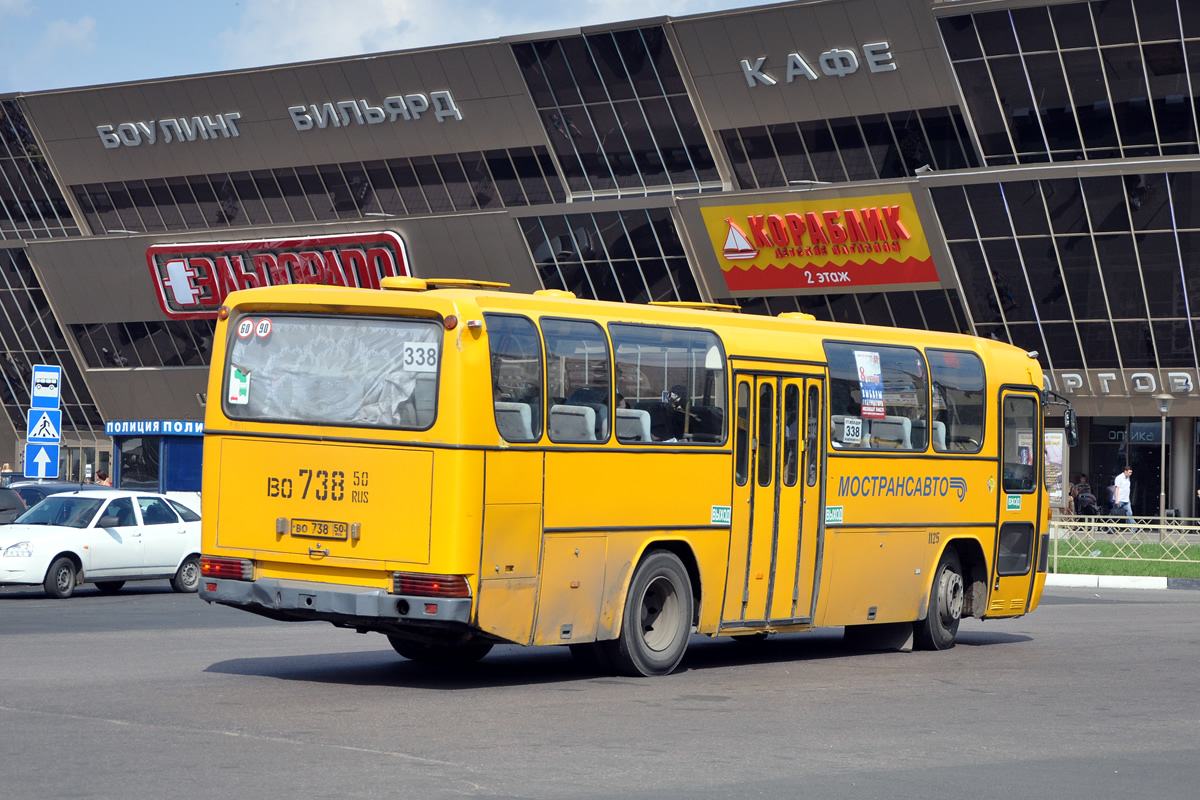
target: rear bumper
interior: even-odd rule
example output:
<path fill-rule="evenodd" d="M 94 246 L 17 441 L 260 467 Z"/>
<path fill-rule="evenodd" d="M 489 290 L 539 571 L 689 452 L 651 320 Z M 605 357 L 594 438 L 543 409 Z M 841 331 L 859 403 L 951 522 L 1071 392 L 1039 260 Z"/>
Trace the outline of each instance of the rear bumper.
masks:
<path fill-rule="evenodd" d="M 295 621 L 328 621 L 341 626 L 387 632 L 410 631 L 421 628 L 464 628 L 469 625 L 471 614 L 471 598 L 432 598 L 395 595 L 381 589 L 344 585 L 266 578 L 253 581 L 201 578 L 199 596 L 208 602 L 231 606 L 275 619 Z"/>

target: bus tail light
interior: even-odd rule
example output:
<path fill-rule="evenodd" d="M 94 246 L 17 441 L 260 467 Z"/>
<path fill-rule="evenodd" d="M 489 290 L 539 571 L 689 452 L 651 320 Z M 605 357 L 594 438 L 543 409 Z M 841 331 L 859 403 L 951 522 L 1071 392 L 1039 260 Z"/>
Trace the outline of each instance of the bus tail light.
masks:
<path fill-rule="evenodd" d="M 254 572 L 254 565 L 252 561 L 247 559 L 207 556 L 202 556 L 200 560 L 201 576 L 207 578 L 222 578 L 248 581 L 253 580 Z"/>
<path fill-rule="evenodd" d="M 395 572 L 393 576 L 393 594 L 426 597 L 463 598 L 470 596 L 470 589 L 465 576 L 451 575 L 437 575 Z"/>

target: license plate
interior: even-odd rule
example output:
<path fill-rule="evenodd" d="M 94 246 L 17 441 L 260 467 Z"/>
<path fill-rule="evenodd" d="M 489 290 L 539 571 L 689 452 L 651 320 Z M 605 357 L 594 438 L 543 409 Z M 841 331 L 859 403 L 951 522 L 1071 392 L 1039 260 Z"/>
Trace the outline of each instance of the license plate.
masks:
<path fill-rule="evenodd" d="M 292 519 L 291 524 L 291 535 L 297 537 L 344 540 L 348 538 L 349 532 L 349 525 L 344 522 L 313 520 L 309 519 Z"/>

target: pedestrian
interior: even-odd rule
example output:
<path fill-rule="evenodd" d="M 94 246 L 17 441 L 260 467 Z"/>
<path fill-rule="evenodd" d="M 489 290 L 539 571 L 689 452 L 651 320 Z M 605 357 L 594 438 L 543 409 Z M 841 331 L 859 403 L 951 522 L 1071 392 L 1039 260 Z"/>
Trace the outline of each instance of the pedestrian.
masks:
<path fill-rule="evenodd" d="M 96 473 L 96 483 L 99 485 L 112 486 L 112 482 L 106 470 L 100 468 Z"/>
<path fill-rule="evenodd" d="M 1114 510 L 1123 513 L 1126 517 L 1128 524 L 1132 525 L 1134 521 L 1131 508 L 1130 496 L 1131 478 L 1133 471 L 1132 466 L 1126 465 L 1123 472 L 1114 477 Z"/>

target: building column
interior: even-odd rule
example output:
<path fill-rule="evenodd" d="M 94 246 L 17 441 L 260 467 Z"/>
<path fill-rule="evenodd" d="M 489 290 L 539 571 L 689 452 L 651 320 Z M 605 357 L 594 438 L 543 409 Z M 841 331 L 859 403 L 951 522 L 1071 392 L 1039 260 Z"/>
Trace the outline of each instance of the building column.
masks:
<path fill-rule="evenodd" d="M 1171 433 L 1170 463 L 1168 469 L 1170 480 L 1168 490 L 1167 507 L 1179 509 L 1179 513 L 1184 516 L 1195 517 L 1197 513 L 1197 504 L 1195 480 L 1196 419 L 1192 417 L 1176 417 L 1170 419 Z"/>

